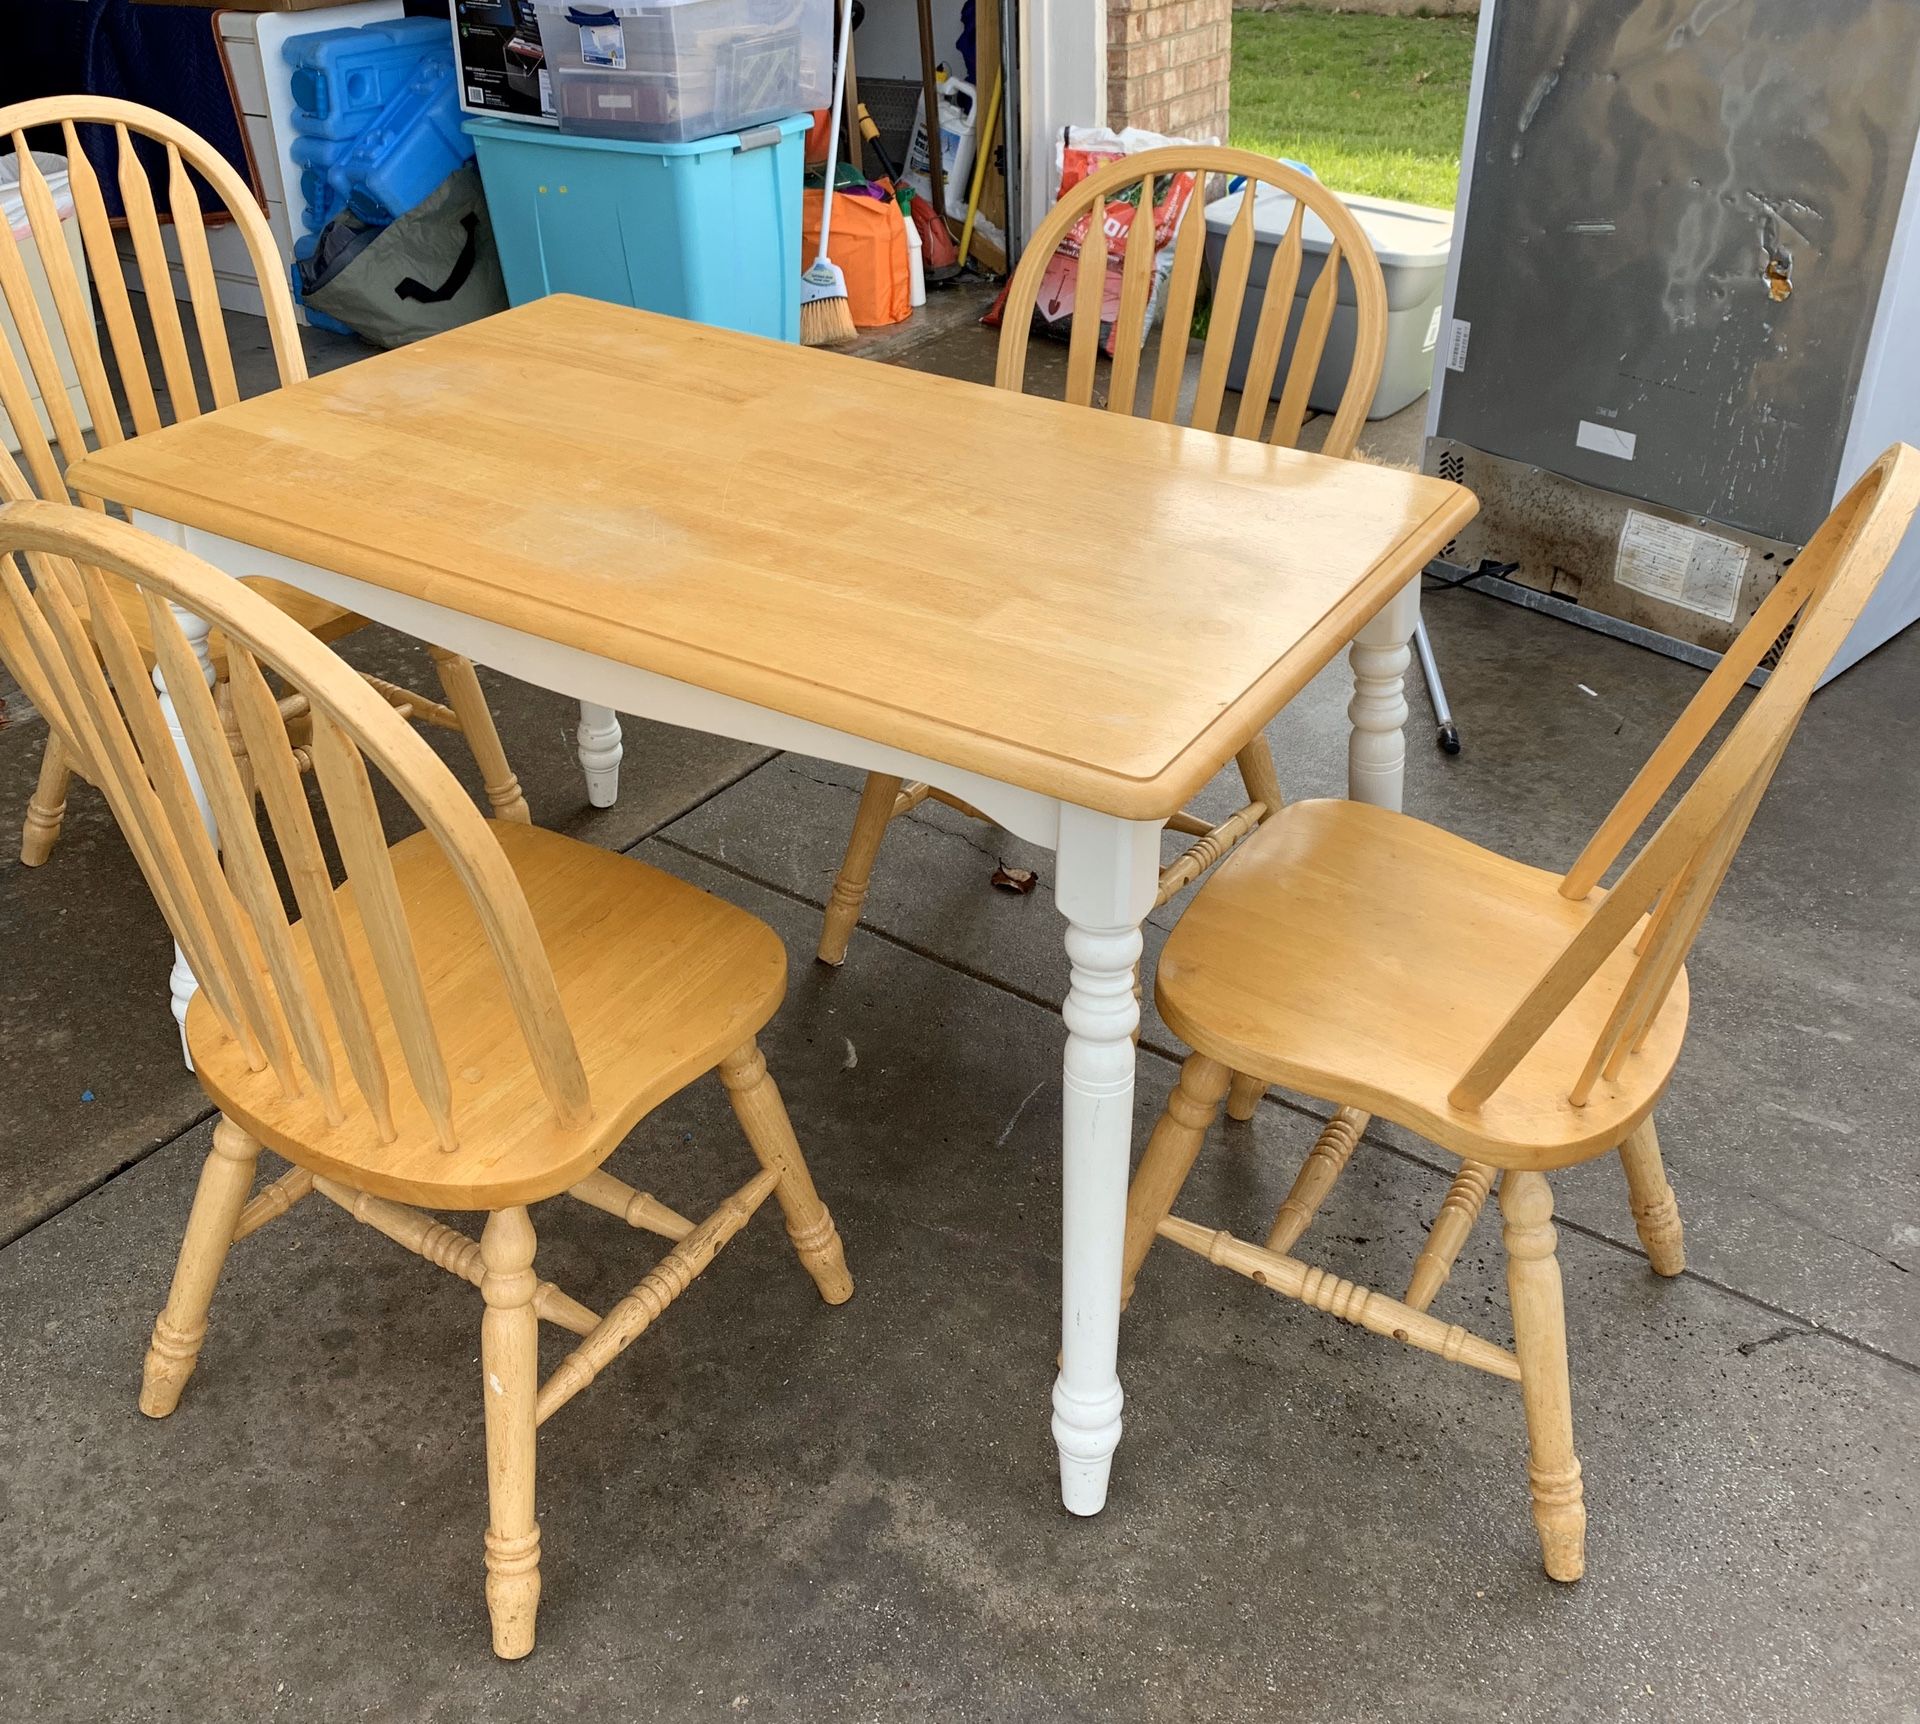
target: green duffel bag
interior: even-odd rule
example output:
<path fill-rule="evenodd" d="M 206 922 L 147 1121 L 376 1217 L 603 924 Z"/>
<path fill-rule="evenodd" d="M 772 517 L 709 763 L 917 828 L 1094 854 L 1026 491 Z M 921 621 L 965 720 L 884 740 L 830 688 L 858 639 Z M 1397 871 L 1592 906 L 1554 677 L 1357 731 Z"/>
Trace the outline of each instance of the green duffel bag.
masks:
<path fill-rule="evenodd" d="M 321 234 L 313 257 L 300 263 L 302 300 L 310 309 L 337 320 L 376 345 L 390 349 L 506 309 L 508 303 L 480 178 L 474 163 L 468 161 L 419 204 L 384 227 L 369 227 L 347 212 L 335 217 Z"/>

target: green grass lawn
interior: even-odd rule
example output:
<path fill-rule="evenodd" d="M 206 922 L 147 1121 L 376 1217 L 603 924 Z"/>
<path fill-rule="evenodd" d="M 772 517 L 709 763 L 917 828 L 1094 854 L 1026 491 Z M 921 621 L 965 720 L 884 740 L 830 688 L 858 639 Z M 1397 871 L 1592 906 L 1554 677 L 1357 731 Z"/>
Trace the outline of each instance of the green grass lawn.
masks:
<path fill-rule="evenodd" d="M 1476 22 L 1472 17 L 1396 17 L 1291 10 L 1234 13 L 1230 143 L 1307 162 L 1321 179 L 1337 190 L 1442 206 L 1455 202 Z"/>

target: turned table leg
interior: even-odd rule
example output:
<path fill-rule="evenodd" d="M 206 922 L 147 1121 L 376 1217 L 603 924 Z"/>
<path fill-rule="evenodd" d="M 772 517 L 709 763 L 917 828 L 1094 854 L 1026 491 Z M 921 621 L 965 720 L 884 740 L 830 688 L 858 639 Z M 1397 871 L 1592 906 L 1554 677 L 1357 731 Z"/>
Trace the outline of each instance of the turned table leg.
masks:
<path fill-rule="evenodd" d="M 1348 709 L 1351 731 L 1349 750 L 1349 798 L 1398 811 L 1402 806 L 1406 750 L 1404 728 L 1408 715 L 1404 681 L 1411 657 L 1409 643 L 1419 616 L 1419 582 L 1416 578 L 1359 631 L 1349 652 L 1354 690 Z"/>
<path fill-rule="evenodd" d="M 620 769 L 623 753 L 622 733 L 618 715 L 610 708 L 583 701 L 579 703 L 580 720 L 576 735 L 578 757 L 586 779 L 589 802 L 595 808 L 611 807 L 617 802 Z"/>
<path fill-rule="evenodd" d="M 1072 980 L 1064 1006 L 1062 1328 L 1061 1363 L 1052 1394 L 1052 1428 L 1059 1454 L 1062 1502 L 1074 1514 L 1093 1515 L 1105 1505 L 1112 1458 L 1120 1439 L 1123 1396 L 1116 1369 L 1135 1066 L 1134 1033 L 1139 1017 L 1132 976 L 1142 948 L 1141 927 L 1157 892 L 1159 827 L 1062 806 L 1055 900 L 1068 922 L 1065 940 Z"/>

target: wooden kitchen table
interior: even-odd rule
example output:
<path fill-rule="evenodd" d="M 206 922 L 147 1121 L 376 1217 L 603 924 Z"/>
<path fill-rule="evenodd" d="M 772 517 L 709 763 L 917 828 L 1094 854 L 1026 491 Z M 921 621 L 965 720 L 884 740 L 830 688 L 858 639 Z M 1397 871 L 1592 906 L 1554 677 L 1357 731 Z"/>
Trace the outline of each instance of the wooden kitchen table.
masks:
<path fill-rule="evenodd" d="M 1442 480 L 1078 408 L 559 295 L 89 455 L 70 474 L 74 488 L 128 506 L 137 522 L 238 576 L 271 576 L 539 686 L 640 716 L 935 784 L 1056 855 L 1055 901 L 1066 922 L 1062 1363 L 1051 1397 L 1065 1506 L 1084 1515 L 1101 1509 L 1122 1421 L 1116 1362 L 1142 923 L 1155 899 L 1162 825 L 1347 644 L 1354 642 L 1350 792 L 1397 806 L 1404 758 L 1402 684 L 1422 567 L 1475 511 L 1471 494 Z"/>

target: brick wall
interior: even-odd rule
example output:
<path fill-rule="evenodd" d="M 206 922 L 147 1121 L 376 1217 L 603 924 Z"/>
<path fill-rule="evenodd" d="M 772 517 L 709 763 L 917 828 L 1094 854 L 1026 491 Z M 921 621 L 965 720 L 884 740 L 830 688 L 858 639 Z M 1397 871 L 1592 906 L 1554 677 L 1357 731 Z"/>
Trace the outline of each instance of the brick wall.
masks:
<path fill-rule="evenodd" d="M 1109 0 L 1108 124 L 1116 129 L 1131 125 L 1173 136 L 1226 138 L 1228 129 L 1232 0 Z"/>

